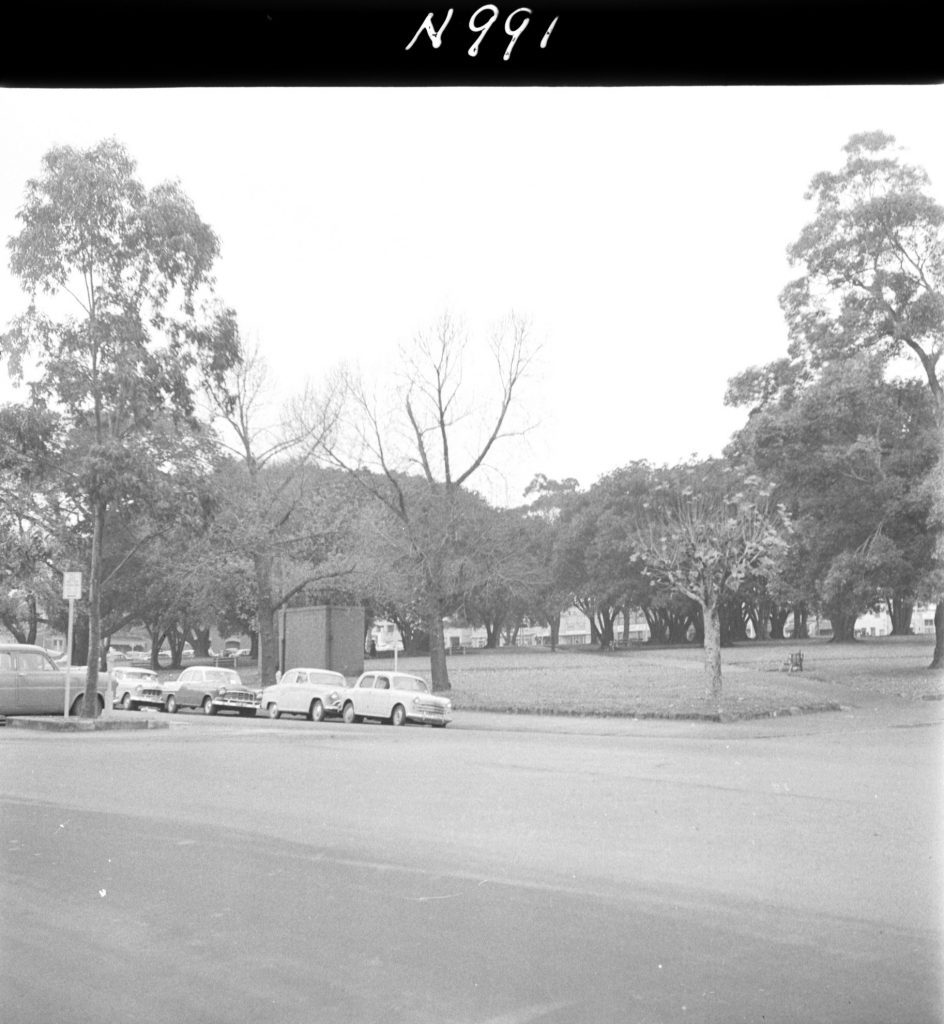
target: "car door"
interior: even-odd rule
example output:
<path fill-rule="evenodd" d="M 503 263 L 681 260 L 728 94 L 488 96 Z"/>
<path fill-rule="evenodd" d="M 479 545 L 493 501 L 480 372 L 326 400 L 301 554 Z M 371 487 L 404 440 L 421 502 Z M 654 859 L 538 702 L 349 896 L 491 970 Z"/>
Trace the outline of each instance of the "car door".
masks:
<path fill-rule="evenodd" d="M 372 700 L 372 715 L 381 718 L 388 718 L 391 714 L 393 703 L 393 696 L 391 692 L 391 678 L 385 674 L 379 674 L 376 679 Z"/>
<path fill-rule="evenodd" d="M 279 703 L 282 710 L 293 713 L 298 713 L 302 711 L 307 711 L 307 705 L 303 706 L 305 685 L 307 678 L 307 673 L 298 669 L 289 671 L 282 679 L 280 685 L 281 696 Z"/>
<path fill-rule="evenodd" d="M 366 674 L 359 679 L 351 693 L 352 701 L 354 705 L 355 713 L 362 716 L 367 716 L 371 714 L 373 690 L 376 675 L 372 674 Z"/>
<path fill-rule="evenodd" d="M 20 713 L 27 714 L 62 713 L 64 706 L 65 673 L 59 671 L 49 658 L 41 651 L 18 651 L 15 656 L 17 668 L 17 680 L 18 702 Z M 80 677 L 76 681 L 75 693 L 81 692 L 84 680 Z"/>
<path fill-rule="evenodd" d="M 179 679 L 179 685 L 176 696 L 178 704 L 182 706 L 197 706 L 202 696 L 203 670 L 191 668 L 184 671 Z"/>
<path fill-rule="evenodd" d="M 18 677 L 13 653 L 8 651 L 0 651 L 0 714 L 14 714 L 19 710 L 18 701 Z"/>

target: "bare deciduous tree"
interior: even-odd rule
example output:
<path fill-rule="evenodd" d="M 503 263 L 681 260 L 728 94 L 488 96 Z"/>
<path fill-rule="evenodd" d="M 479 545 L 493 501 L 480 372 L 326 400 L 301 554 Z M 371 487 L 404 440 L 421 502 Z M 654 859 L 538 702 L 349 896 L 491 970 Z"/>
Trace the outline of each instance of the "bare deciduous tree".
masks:
<path fill-rule="evenodd" d="M 361 376 L 349 374 L 346 383 L 350 419 L 348 436 L 325 447 L 330 462 L 351 474 L 366 490 L 402 522 L 412 554 L 421 568 L 429 633 L 432 682 L 435 690 L 449 689 L 442 620 L 449 612 L 447 578 L 451 539 L 457 535 L 457 517 L 463 513 L 456 493 L 484 468 L 497 442 L 524 431 L 513 424 L 512 410 L 535 354 L 527 321 L 511 313 L 493 333 L 488 346 L 491 374 L 483 373 L 482 349 L 472 346 L 458 322 L 446 312 L 430 331 L 418 334 L 401 352 L 400 371 L 396 385 L 383 397 L 371 396 Z M 426 485 L 418 490 L 404 485 L 406 475 L 418 476 Z"/>
<path fill-rule="evenodd" d="M 308 384 L 303 392 L 284 406 L 281 414 L 272 419 L 269 410 L 275 407 L 269 392 L 268 371 L 258 344 L 239 342 L 240 359 L 219 382 L 209 379 L 204 383 L 214 421 L 224 428 L 219 437 L 220 448 L 241 463 L 242 471 L 229 480 L 222 496 L 231 508 L 226 532 L 230 545 L 253 563 L 260 672 L 263 686 L 275 682 L 277 664 L 276 611 L 308 585 L 338 576 L 338 566 L 328 566 L 312 561 L 312 535 L 325 526 L 313 504 L 310 469 L 318 453 L 330 445 L 337 427 L 340 392 L 331 380 L 319 394 Z"/>

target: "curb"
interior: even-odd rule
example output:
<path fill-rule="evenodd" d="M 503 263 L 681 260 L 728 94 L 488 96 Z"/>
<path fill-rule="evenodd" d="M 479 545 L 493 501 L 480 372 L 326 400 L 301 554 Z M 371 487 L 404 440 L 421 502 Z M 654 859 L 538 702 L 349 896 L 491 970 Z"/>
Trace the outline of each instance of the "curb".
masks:
<path fill-rule="evenodd" d="M 834 701 L 827 701 L 786 707 L 749 710 L 726 709 L 717 711 L 625 710 L 607 711 L 599 710 L 538 708 L 518 706 L 475 707 L 463 708 L 461 704 L 453 707 L 457 711 L 504 715 L 530 715 L 547 717 L 643 720 L 722 722 L 746 721 L 848 710 L 846 706 Z"/>
<path fill-rule="evenodd" d="M 26 717 L 10 716 L 5 719 L 6 728 L 17 728 L 43 731 L 66 732 L 135 731 L 168 728 L 170 723 L 159 719 L 143 718 L 139 720 L 120 720 L 108 718 L 89 719 L 54 717 Z"/>

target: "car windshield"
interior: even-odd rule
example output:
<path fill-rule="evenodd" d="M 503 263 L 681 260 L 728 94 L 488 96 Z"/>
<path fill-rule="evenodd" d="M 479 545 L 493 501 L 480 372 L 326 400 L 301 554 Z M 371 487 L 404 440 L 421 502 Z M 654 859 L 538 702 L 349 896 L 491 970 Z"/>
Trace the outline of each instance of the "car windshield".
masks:
<path fill-rule="evenodd" d="M 423 693 L 429 693 L 429 689 L 426 683 L 418 677 L 400 676 L 395 678 L 394 683 L 394 688 L 398 689 Z"/>
<path fill-rule="evenodd" d="M 210 668 L 206 670 L 205 681 L 212 684 L 222 686 L 242 686 L 242 681 L 238 674 L 232 670 Z"/>
<path fill-rule="evenodd" d="M 114 670 L 113 674 L 118 678 L 138 679 L 144 681 L 150 681 L 157 678 L 157 674 L 150 670 L 120 669 Z"/>

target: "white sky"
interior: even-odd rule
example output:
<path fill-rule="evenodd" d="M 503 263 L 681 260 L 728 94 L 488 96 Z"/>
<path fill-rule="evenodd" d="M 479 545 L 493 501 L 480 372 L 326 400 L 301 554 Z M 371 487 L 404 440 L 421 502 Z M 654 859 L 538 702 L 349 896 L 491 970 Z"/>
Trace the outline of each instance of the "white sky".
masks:
<path fill-rule="evenodd" d="M 217 292 L 237 310 L 244 334 L 262 343 L 277 389 L 286 396 L 342 359 L 386 373 L 400 345 L 449 310 L 465 320 L 473 345 L 486 342 L 489 326 L 512 309 L 530 318 L 543 354 L 523 407 L 535 429 L 495 451 L 490 476 L 473 482 L 498 502 L 516 503 L 534 473 L 577 478 L 582 486 L 635 458 L 661 462 L 718 453 L 745 416 L 721 404 L 729 376 L 784 353 L 787 338 L 777 296 L 792 275 L 784 251 L 813 213 L 803 194 L 816 171 L 839 167 L 848 135 L 877 128 L 895 135 L 908 160 L 926 167 L 937 199 L 944 200 L 943 87 L 869 87 L 852 88 L 200 89 L 87 91 L 0 90 L 0 238 L 14 234 L 26 179 L 39 172 L 41 155 L 55 143 L 85 147 L 113 135 L 127 146 L 146 186 L 176 177 L 222 241 Z M 5 251 L 0 269 L 0 325 L 25 308 L 25 297 L 8 271 Z"/>

